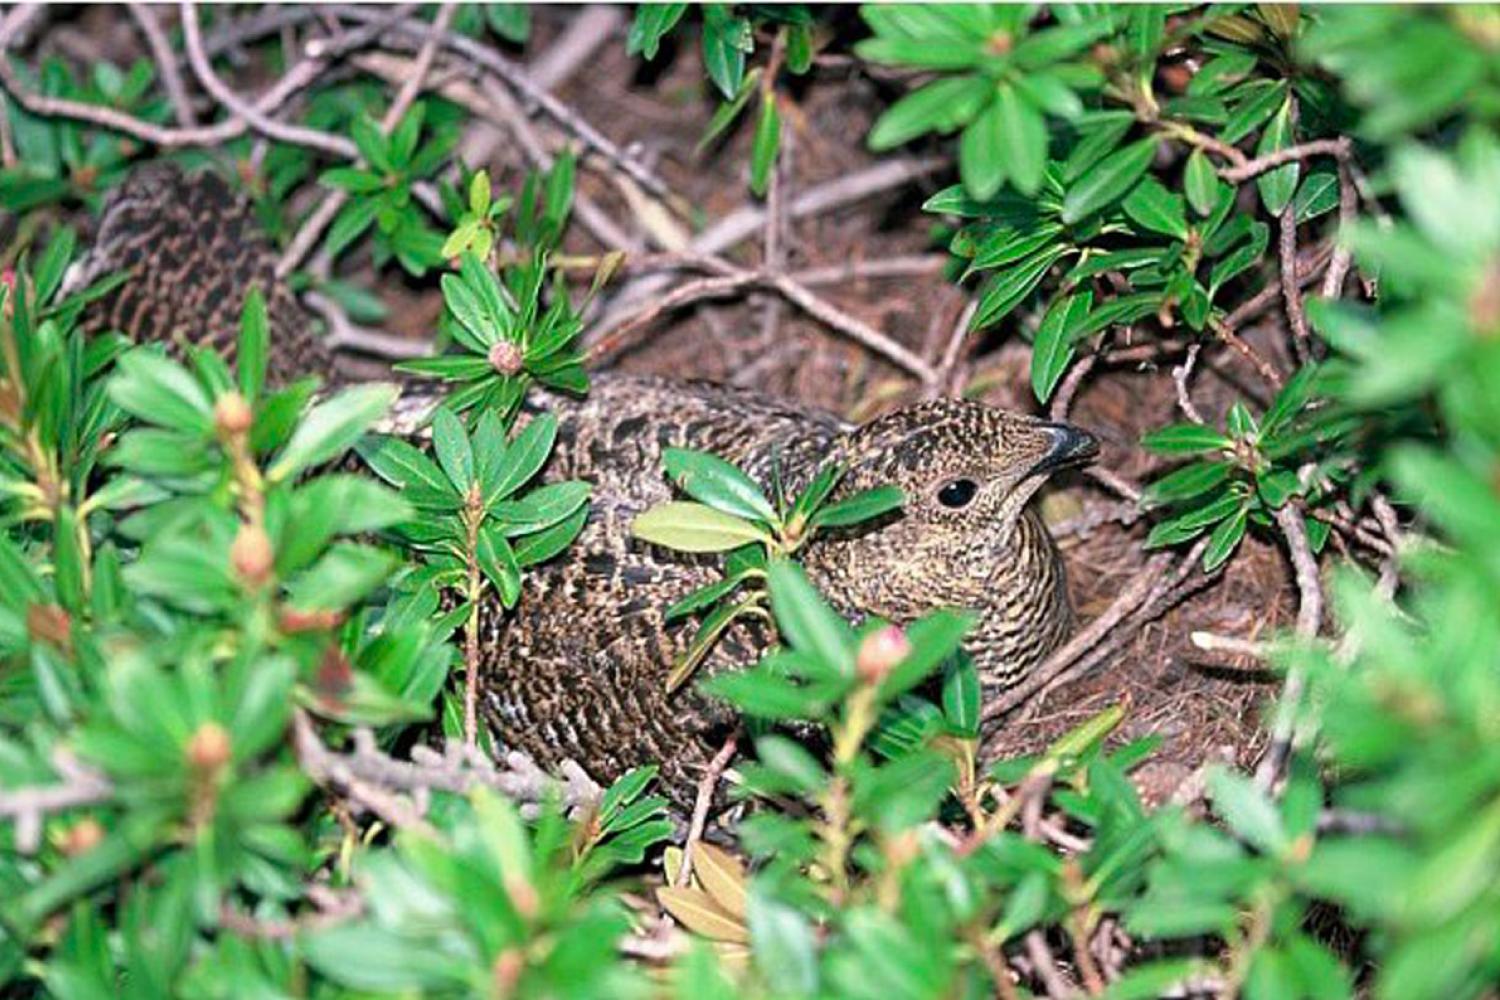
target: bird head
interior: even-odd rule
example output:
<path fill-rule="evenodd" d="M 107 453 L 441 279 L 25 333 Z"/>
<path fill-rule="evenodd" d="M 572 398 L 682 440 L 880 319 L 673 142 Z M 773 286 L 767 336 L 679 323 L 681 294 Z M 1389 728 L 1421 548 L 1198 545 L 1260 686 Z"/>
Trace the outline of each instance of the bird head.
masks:
<path fill-rule="evenodd" d="M 1095 437 L 1075 426 L 1012 413 L 972 401 L 940 399 L 899 409 L 847 432 L 833 445 L 832 457 L 847 468 L 835 497 L 887 484 L 900 487 L 905 505 L 885 517 L 835 534 L 808 549 L 806 564 L 831 598 L 848 610 L 904 623 L 942 606 L 977 614 L 969 648 L 988 687 L 1002 685 L 1027 664 L 1016 661 L 1030 637 L 1049 650 L 1071 620 L 1060 564 L 1045 529 L 1026 506 L 1052 473 L 1089 462 L 1099 452 Z"/>

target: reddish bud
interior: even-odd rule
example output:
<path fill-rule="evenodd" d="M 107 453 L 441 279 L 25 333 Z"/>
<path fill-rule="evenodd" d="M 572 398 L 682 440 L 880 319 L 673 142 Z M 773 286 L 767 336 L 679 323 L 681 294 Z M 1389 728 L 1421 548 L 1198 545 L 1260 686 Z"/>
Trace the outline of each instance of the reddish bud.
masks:
<path fill-rule="evenodd" d="M 540 909 L 540 900 L 536 890 L 528 880 L 519 876 L 509 876 L 504 881 L 505 891 L 518 915 L 525 921 L 530 922 L 536 918 Z"/>
<path fill-rule="evenodd" d="M 511 376 L 519 373 L 523 369 L 524 358 L 520 347 L 512 342 L 502 340 L 493 345 L 488 352 L 488 361 L 493 368 L 502 375 Z"/>
<path fill-rule="evenodd" d="M 353 671 L 352 664 L 342 650 L 335 644 L 330 644 L 324 652 L 319 662 L 315 679 L 315 689 L 321 701 L 330 708 L 342 708 L 342 700 L 353 686 Z"/>
<path fill-rule="evenodd" d="M 247 523 L 242 525 L 230 549 L 231 563 L 235 572 L 244 583 L 254 588 L 262 586 L 270 579 L 274 564 L 274 555 L 269 537 L 263 528 Z"/>
<path fill-rule="evenodd" d="M 496 997 L 505 998 L 514 995 L 525 967 L 525 956 L 521 950 L 513 947 L 502 950 L 496 957 L 492 966 L 493 993 Z"/>
<path fill-rule="evenodd" d="M 323 609 L 305 611 L 296 609 L 284 608 L 279 612 L 278 623 L 280 630 L 287 634 L 295 634 L 328 630 L 336 627 L 344 622 L 345 615 L 341 612 Z"/>
<path fill-rule="evenodd" d="M 253 418 L 252 410 L 246 400 L 237 392 L 231 391 L 218 399 L 214 409 L 215 428 L 222 437 L 233 437 L 242 435 L 250 430 Z"/>
<path fill-rule="evenodd" d="M 1500 336 L 1500 257 L 1489 263 L 1469 300 L 1469 311 L 1471 322 L 1476 332 L 1482 337 L 1490 338 Z"/>
<path fill-rule="evenodd" d="M 199 726 L 189 739 L 185 752 L 188 763 L 195 771 L 206 774 L 215 773 L 230 761 L 232 754 L 230 735 L 222 726 L 214 722 L 205 722 Z"/>
<path fill-rule="evenodd" d="M 862 641 L 857 654 L 856 667 L 857 676 L 867 684 L 875 685 L 881 683 L 896 666 L 907 657 L 911 649 L 910 643 L 901 628 L 892 625 L 880 629 L 866 636 Z"/>
<path fill-rule="evenodd" d="M 66 857 L 76 857 L 86 853 L 94 848 L 103 840 L 105 832 L 101 824 L 94 818 L 88 817 L 81 820 L 64 831 L 58 841 L 58 848 Z"/>
<path fill-rule="evenodd" d="M 26 623 L 28 635 L 33 641 L 45 643 L 64 650 L 68 648 L 70 642 L 71 626 L 70 616 L 63 608 L 54 604 L 32 604 L 27 608 Z"/>

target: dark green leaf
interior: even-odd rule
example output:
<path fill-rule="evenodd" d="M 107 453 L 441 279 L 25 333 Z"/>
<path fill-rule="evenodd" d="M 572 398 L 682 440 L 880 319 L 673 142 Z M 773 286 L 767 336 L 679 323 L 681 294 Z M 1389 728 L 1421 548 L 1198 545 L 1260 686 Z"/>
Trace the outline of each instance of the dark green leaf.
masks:
<path fill-rule="evenodd" d="M 1070 186 L 1064 200 L 1062 215 L 1064 223 L 1071 225 L 1104 208 L 1126 195 L 1150 166 L 1157 146 L 1156 138 L 1146 138 L 1131 144 L 1110 155 L 1091 168 Z"/>

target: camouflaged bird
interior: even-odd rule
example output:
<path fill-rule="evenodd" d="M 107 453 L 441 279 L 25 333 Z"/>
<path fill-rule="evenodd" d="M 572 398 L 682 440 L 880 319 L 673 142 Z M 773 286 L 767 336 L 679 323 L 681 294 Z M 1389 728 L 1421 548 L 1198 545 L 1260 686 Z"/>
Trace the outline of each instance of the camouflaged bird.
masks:
<path fill-rule="evenodd" d="M 602 375 L 582 402 L 547 395 L 541 405 L 559 416 L 558 444 L 544 477 L 594 483 L 589 521 L 575 544 L 553 561 L 528 572 L 517 611 L 507 619 L 492 613 L 482 672 L 487 715 L 502 740 L 552 764 L 570 757 L 603 782 L 634 766 L 661 762 L 671 790 L 692 789 L 694 776 L 737 720 L 733 710 L 688 686 L 668 695 L 665 679 L 695 632 L 693 622 L 666 622 L 665 610 L 693 590 L 720 577 L 715 561 L 665 550 L 631 537 L 631 523 L 642 511 L 675 495 L 661 465 L 663 448 L 682 447 L 711 452 L 741 467 L 769 493 L 773 466 L 790 493 L 828 462 L 846 468 L 834 499 L 886 483 L 899 486 L 907 498 L 901 510 L 870 524 L 815 538 L 801 554 L 810 579 L 838 610 L 853 620 L 873 615 L 902 625 L 940 607 L 968 610 L 977 618 L 966 640 L 987 696 L 1013 686 L 1063 641 L 1073 624 L 1061 558 L 1029 501 L 1053 471 L 1090 460 L 1098 449 L 1093 437 L 1078 429 L 962 400 L 938 400 L 904 407 L 859 426 L 746 391 L 700 382 Z M 753 663 L 769 640 L 753 619 L 730 628 L 702 668 L 708 674 Z"/>
<path fill-rule="evenodd" d="M 487 720 L 499 741 L 553 767 L 570 758 L 603 783 L 640 764 L 662 763 L 667 790 L 680 801 L 689 797 L 697 775 L 737 718 L 731 709 L 688 686 L 669 695 L 665 679 L 693 636 L 694 622 L 666 622 L 665 609 L 718 574 L 715 560 L 662 550 L 630 535 L 635 516 L 674 495 L 661 463 L 664 447 L 694 448 L 723 456 L 768 488 L 774 464 L 785 487 L 794 491 L 827 462 L 847 468 L 834 498 L 892 483 L 907 497 L 903 507 L 875 522 L 816 538 L 804 551 L 804 565 L 816 586 L 851 620 L 873 615 L 903 624 L 937 608 L 966 609 L 977 619 L 966 641 L 988 696 L 1014 685 L 1063 641 L 1073 623 L 1061 559 L 1029 501 L 1053 471 L 1090 460 L 1098 448 L 1087 432 L 967 401 L 943 400 L 909 405 L 856 427 L 823 413 L 714 384 L 605 374 L 582 401 L 540 392 L 529 409 L 554 411 L 559 421 L 556 447 L 542 478 L 592 482 L 590 517 L 578 540 L 556 559 L 527 570 L 520 603 L 508 614 L 497 603 L 487 609 L 481 680 Z M 272 253 L 268 242 L 241 231 L 235 245 L 256 247 L 262 261 L 225 249 L 212 225 L 189 225 L 174 212 L 152 212 L 127 189 L 124 209 L 106 210 L 97 260 L 131 262 L 140 276 L 118 292 L 111 314 L 136 318 L 136 336 L 171 337 L 182 331 L 231 329 L 248 282 L 267 280 Z M 328 361 L 294 300 L 271 314 L 273 352 L 314 370 Z M 210 304 L 195 296 L 170 305 L 156 300 L 172 294 L 171 276 L 203 254 L 232 254 Z M 771 638 L 762 626 L 744 621 L 728 630 L 702 668 L 704 674 L 749 665 Z M 175 185 L 209 189 L 172 196 L 174 203 L 223 205 L 215 182 L 178 177 Z M 148 259 L 156 246 L 169 248 L 169 263 Z M 217 318 L 207 326 L 193 321 L 199 310 Z"/>
<path fill-rule="evenodd" d="M 76 290 L 122 272 L 130 277 L 87 307 L 80 320 L 86 332 L 117 331 L 136 341 L 163 340 L 178 354 L 185 345 L 209 344 L 232 361 L 245 297 L 253 286 L 265 297 L 270 328 L 280 333 L 269 356 L 268 376 L 278 384 L 312 372 L 333 379 L 333 356 L 287 283 L 276 275 L 277 252 L 260 225 L 250 200 L 235 193 L 224 179 L 209 170 L 186 176 L 175 164 L 159 162 L 134 170 L 110 196 L 95 226 L 90 251 L 68 276 L 68 290 Z"/>

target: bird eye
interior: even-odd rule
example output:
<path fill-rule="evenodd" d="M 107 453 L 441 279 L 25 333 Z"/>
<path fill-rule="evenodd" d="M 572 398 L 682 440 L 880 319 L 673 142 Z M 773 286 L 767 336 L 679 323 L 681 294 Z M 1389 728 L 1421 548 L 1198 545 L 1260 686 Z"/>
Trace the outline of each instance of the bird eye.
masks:
<path fill-rule="evenodd" d="M 945 507 L 957 509 L 967 506 L 978 492 L 978 484 L 970 479 L 963 478 L 953 480 L 945 484 L 937 494 L 938 501 Z"/>

